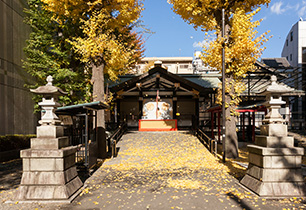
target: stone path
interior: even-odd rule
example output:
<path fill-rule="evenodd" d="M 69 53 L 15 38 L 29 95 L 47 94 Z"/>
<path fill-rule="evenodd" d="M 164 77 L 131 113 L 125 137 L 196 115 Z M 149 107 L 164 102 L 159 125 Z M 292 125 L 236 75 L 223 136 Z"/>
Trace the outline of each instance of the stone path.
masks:
<path fill-rule="evenodd" d="M 229 163 L 225 165 L 217 158 L 211 155 L 199 141 L 191 134 L 180 132 L 164 132 L 160 133 L 150 132 L 132 132 L 123 136 L 123 139 L 116 145 L 120 148 L 118 157 L 106 161 L 86 182 L 86 186 L 80 196 L 71 204 L 19 204 L 21 203 L 8 204 L 0 203 L 0 209 L 97 209 L 116 210 L 114 209 L 151 210 L 182 209 L 188 210 L 200 209 L 306 209 L 306 199 L 292 198 L 277 200 L 271 200 L 260 198 L 240 186 L 238 180 L 232 176 L 241 173 Z M 2 202 L 12 198 L 15 189 L 10 190 L 4 190 L 0 192 L 0 197 Z"/>

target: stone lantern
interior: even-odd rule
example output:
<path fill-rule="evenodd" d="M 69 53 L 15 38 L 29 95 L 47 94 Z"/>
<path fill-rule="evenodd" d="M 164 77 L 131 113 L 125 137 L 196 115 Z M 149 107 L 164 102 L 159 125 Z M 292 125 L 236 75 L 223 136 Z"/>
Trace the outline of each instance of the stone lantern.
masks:
<path fill-rule="evenodd" d="M 57 102 L 58 100 L 58 96 L 64 95 L 68 94 L 59 88 L 52 85 L 53 80 L 52 76 L 48 76 L 47 78 L 47 82 L 48 82 L 45 86 L 41 86 L 36 89 L 31 89 L 30 91 L 36 94 L 42 95 L 43 97 L 42 102 L 38 103 L 42 108 L 45 112 L 45 113 L 42 117 L 42 118 L 39 122 L 39 124 L 44 125 L 59 125 L 61 122 L 54 112 L 56 108 L 60 106 L 61 105 Z"/>
<path fill-rule="evenodd" d="M 55 114 L 55 109 L 61 105 L 57 102 L 58 96 L 66 94 L 63 90 L 52 85 L 52 77 L 48 75 L 47 80 L 48 83 L 44 86 L 41 86 L 31 92 L 44 96 L 39 104 L 45 112 L 39 121 L 40 126 L 37 126 L 37 138 L 31 138 L 31 149 L 22 150 L 20 155 L 23 162 L 23 172 L 20 187 L 19 187 L 16 199 L 22 202 L 31 202 L 35 201 L 40 202 L 71 202 L 78 194 L 79 189 L 82 187 L 83 183 L 78 176 L 75 164 L 75 154 L 77 150 L 77 146 L 69 146 L 69 140 L 67 136 L 63 136 L 64 132 L 64 129 L 59 118 Z"/>
<path fill-rule="evenodd" d="M 281 115 L 280 116 L 279 109 L 280 109 L 282 105 L 286 104 L 286 102 L 282 100 L 282 95 L 289 92 L 293 91 L 293 89 L 286 86 L 280 85 L 276 83 L 277 79 L 276 76 L 272 76 L 271 79 L 271 85 L 267 87 L 267 89 L 259 95 L 265 95 L 266 97 L 266 101 L 265 105 L 269 111 L 265 118 L 262 122 L 263 124 L 260 129 L 261 131 L 261 135 L 274 136 L 287 136 L 287 125 L 284 125 L 285 121 Z"/>
<path fill-rule="evenodd" d="M 248 145 L 249 157 L 249 164 L 247 172 L 241 181 L 242 184 L 260 196 L 269 197 L 278 197 L 301 196 L 306 195 L 306 187 L 303 178 L 301 166 L 304 149 L 302 148 L 294 147 L 294 138 L 288 135 L 288 130 L 284 120 L 279 112 L 280 106 L 286 103 L 282 100 L 282 95 L 292 91 L 293 89 L 283 85 L 277 84 L 276 76 L 271 76 L 271 84 L 260 94 L 266 96 L 266 106 L 270 112 L 266 115 L 260 130 L 260 135 L 256 136 L 255 141 L 255 145 Z"/>
<path fill-rule="evenodd" d="M 42 101 L 37 104 L 43 109 L 44 113 L 42 113 L 41 121 L 40 119 L 38 124 L 42 125 L 37 127 L 37 137 L 54 137 L 63 136 L 63 126 L 61 126 L 61 122 L 58 117 L 55 113 L 56 108 L 60 106 L 61 105 L 57 102 L 58 100 L 58 96 L 64 95 L 68 94 L 59 88 L 52 85 L 53 80 L 52 76 L 48 76 L 47 79 L 47 83 L 45 86 L 41 86 L 36 89 L 31 89 L 30 91 L 36 94 L 41 95 L 43 96 Z M 68 138 L 64 138 L 65 140 Z"/>

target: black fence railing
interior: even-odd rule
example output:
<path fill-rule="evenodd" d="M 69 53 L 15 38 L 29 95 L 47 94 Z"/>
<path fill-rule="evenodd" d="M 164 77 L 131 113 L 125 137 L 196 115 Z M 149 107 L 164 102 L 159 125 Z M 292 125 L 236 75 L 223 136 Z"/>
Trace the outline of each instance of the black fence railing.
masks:
<path fill-rule="evenodd" d="M 108 149 L 107 150 L 108 156 L 109 158 L 118 156 L 117 155 L 117 150 L 116 145 L 120 140 L 123 135 L 127 129 L 127 123 L 125 122 L 120 125 L 119 126 L 107 140 L 107 145 Z"/>
<path fill-rule="evenodd" d="M 196 135 L 198 138 L 207 148 L 212 154 L 217 155 L 217 141 L 213 139 L 212 139 L 205 134 L 204 131 L 199 128 L 196 131 Z"/>

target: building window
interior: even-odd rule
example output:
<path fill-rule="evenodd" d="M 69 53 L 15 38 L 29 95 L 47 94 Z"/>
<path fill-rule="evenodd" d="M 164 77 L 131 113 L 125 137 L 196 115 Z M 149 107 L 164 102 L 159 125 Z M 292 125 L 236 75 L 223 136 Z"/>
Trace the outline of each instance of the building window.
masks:
<path fill-rule="evenodd" d="M 290 61 L 292 61 L 292 54 L 290 54 Z"/>
<path fill-rule="evenodd" d="M 290 34 L 290 41 L 293 41 L 293 31 L 291 31 Z"/>
<path fill-rule="evenodd" d="M 181 64 L 180 67 L 180 69 L 188 69 L 189 65 L 187 64 Z"/>
<path fill-rule="evenodd" d="M 286 46 L 288 46 L 288 39 L 286 39 Z"/>
<path fill-rule="evenodd" d="M 305 64 L 306 64 L 306 47 L 302 47 L 302 63 Z"/>
<path fill-rule="evenodd" d="M 287 62 L 288 60 L 288 56 L 286 56 Z"/>

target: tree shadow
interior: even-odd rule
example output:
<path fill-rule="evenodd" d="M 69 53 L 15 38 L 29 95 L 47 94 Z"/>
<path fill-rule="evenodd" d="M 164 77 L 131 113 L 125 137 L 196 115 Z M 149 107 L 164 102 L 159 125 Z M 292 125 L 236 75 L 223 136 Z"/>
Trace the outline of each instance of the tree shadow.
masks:
<path fill-rule="evenodd" d="M 300 191 L 300 195 L 305 197 L 306 193 L 306 188 L 305 177 L 303 177 L 302 164 L 301 166 L 302 162 L 303 156 L 305 156 L 305 152 L 300 152 L 297 150 L 302 148 L 300 147 L 285 147 L 285 149 L 290 152 L 284 152 L 280 149 L 284 149 L 282 148 L 274 148 L 275 153 L 277 153 L 283 155 L 277 162 L 276 160 L 276 164 L 282 165 L 281 169 L 289 169 L 287 173 L 283 175 L 283 180 L 281 181 L 286 181 L 291 184 L 292 188 L 299 189 Z M 293 157 L 290 155 L 297 155 L 295 159 L 290 158 Z M 299 178 L 297 180 L 297 177 L 301 177 Z"/>
<path fill-rule="evenodd" d="M 245 176 L 247 168 L 246 168 L 243 166 L 239 165 L 239 163 L 234 160 L 230 160 L 230 161 L 228 160 L 224 163 L 222 159 L 223 158 L 219 159 L 219 163 L 223 164 L 224 165 L 228 168 L 228 174 L 229 174 L 235 178 L 239 181 Z"/>
<path fill-rule="evenodd" d="M 252 210 L 253 208 L 250 207 L 245 201 L 240 199 L 240 198 L 233 194 L 233 193 L 230 192 L 226 194 L 231 198 L 229 199 L 231 199 L 237 203 L 241 208 L 242 209 L 248 210 Z"/>
<path fill-rule="evenodd" d="M 22 159 L 17 159 L 6 162 L 4 162 L 0 163 L 0 192 L 3 191 L 10 190 L 18 188 L 21 182 L 22 174 Z M 100 168 L 105 160 L 102 160 L 89 169 L 85 167 L 78 167 L 77 170 L 78 176 L 84 184 L 86 180 Z"/>
<path fill-rule="evenodd" d="M 22 160 L 20 159 L 17 159 L 6 162 L 4 162 L 0 163 L 0 191 L 14 189 L 18 187 L 20 183 L 22 174 Z"/>

